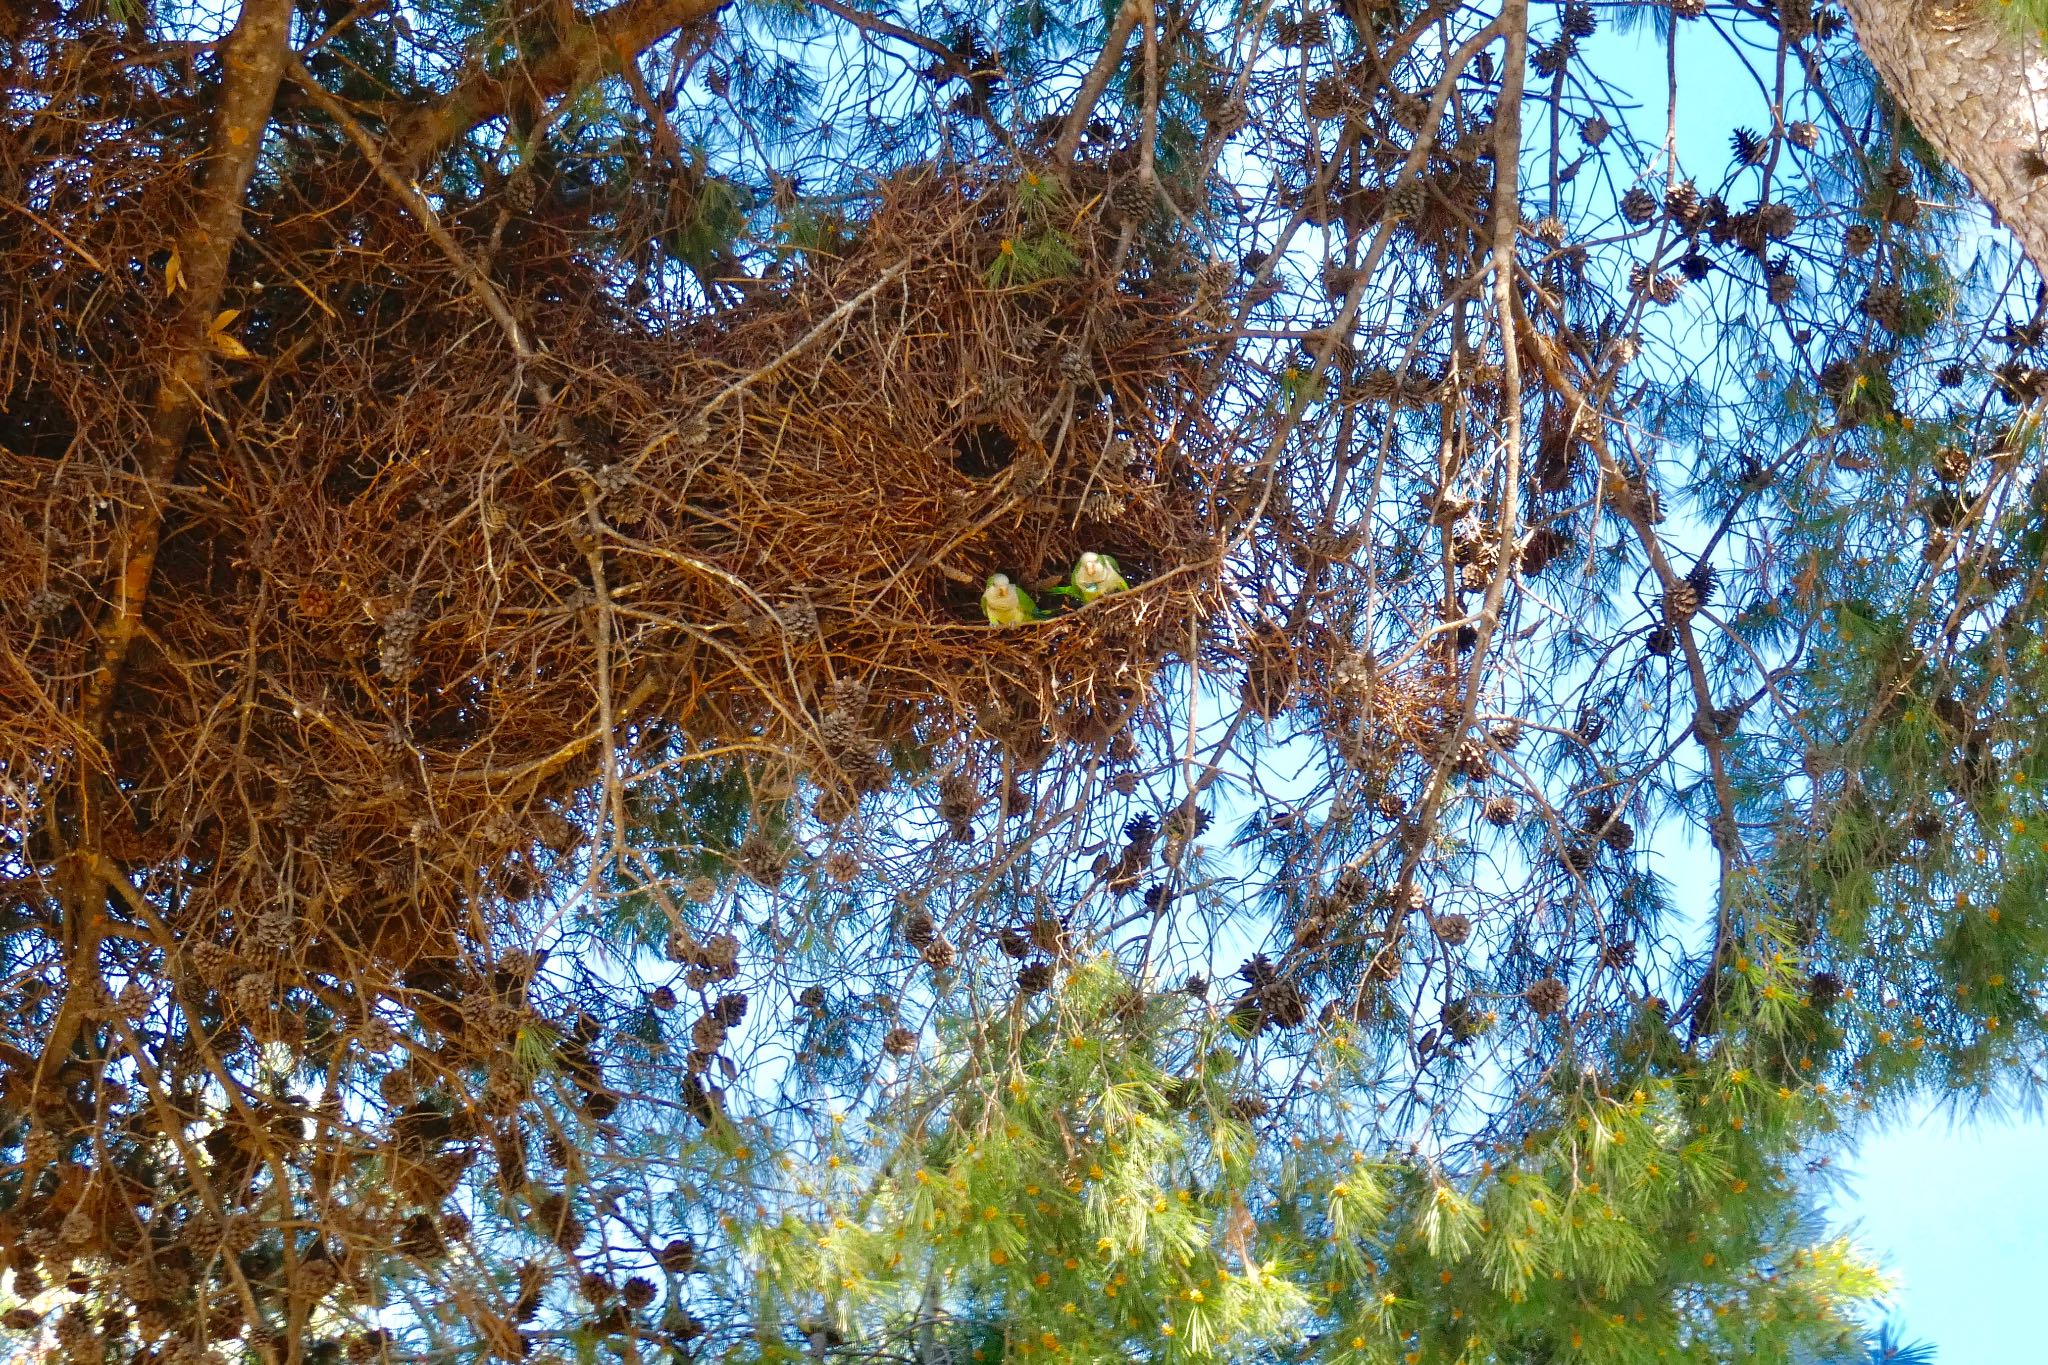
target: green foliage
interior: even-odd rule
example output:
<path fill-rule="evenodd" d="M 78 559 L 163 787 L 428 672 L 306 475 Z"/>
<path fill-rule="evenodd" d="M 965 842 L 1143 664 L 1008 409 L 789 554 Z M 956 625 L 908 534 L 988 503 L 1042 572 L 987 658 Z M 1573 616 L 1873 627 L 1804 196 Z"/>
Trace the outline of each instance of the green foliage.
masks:
<path fill-rule="evenodd" d="M 1029 285 L 1068 274 L 1080 264 L 1071 246 L 1058 232 L 1047 229 L 1026 237 L 1002 239 L 986 271 L 986 278 L 991 287 L 1001 287 Z"/>
<path fill-rule="evenodd" d="M 777 1320 L 828 1324 L 849 1340 L 882 1340 L 948 1305 L 935 1330 L 989 1360 L 1146 1358 L 1159 1360 L 1512 1361 L 1539 1355 L 1590 1361 L 1849 1359 L 1857 1348 L 1846 1310 L 1879 1287 L 1872 1270 L 1812 1225 L 1796 1157 L 1800 1144 L 1835 1127 L 1846 1097 L 1793 1075 L 1778 1084 L 1736 1058 L 1738 1051 L 1771 1052 L 1789 1014 L 1759 1010 L 1756 1040 L 1706 1064 L 1639 1057 L 1628 1074 L 1562 1072 L 1527 1134 L 1475 1168 L 1447 1168 L 1410 1153 L 1359 1146 L 1344 1104 L 1313 1104 L 1272 1128 L 1238 1094 L 1243 1059 L 1212 1022 L 1141 994 L 1108 962 L 1079 969 L 1057 1002 L 993 1035 L 957 1017 L 937 1025 L 944 1050 L 907 1105 L 932 1116 L 907 1131 L 835 1119 L 813 1151 L 783 1158 L 783 1212 L 752 1229 L 746 1252 L 778 1299 Z"/>

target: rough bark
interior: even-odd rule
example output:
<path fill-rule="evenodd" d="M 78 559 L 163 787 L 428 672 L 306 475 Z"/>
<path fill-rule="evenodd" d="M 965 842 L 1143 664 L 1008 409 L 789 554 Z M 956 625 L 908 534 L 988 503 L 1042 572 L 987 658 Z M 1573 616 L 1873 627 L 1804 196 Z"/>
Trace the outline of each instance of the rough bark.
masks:
<path fill-rule="evenodd" d="M 1984 0 L 1844 0 L 1860 42 L 1887 87 L 1915 123 L 2009 227 L 2037 269 L 2048 275 L 2048 153 L 2041 130 L 2048 125 L 2048 51 L 2001 20 Z"/>

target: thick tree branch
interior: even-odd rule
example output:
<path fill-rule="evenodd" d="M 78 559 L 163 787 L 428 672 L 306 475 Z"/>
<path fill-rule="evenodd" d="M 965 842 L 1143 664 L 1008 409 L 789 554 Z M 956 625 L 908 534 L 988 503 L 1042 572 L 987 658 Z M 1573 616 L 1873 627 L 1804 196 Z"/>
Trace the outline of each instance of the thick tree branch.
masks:
<path fill-rule="evenodd" d="M 1137 0 L 1127 0 L 1113 20 L 1100 53 L 1084 80 L 1055 144 L 1054 159 L 1057 164 L 1064 165 L 1073 161 L 1078 151 L 1080 140 L 1096 106 L 1118 67 L 1143 9 Z"/>
<path fill-rule="evenodd" d="M 2048 124 L 2048 52 L 2000 20 L 1982 0 L 1845 0 L 1860 43 L 1890 91 L 1920 129 L 1971 184 L 2012 231 L 2038 270 L 2048 273 L 2048 167 L 2041 129 Z"/>
<path fill-rule="evenodd" d="M 502 72 L 472 67 L 449 93 L 394 117 L 386 151 L 404 174 L 416 177 L 432 159 L 480 123 L 508 114 L 520 101 L 545 102 L 584 87 L 681 28 L 716 15 L 730 0 L 626 0 L 563 32 L 554 46 Z"/>
<path fill-rule="evenodd" d="M 208 158 L 203 164 L 192 216 L 175 243 L 184 285 L 171 353 L 165 359 L 142 452 L 141 471 L 150 500 L 128 528 L 114 561 L 121 566 L 112 588 L 113 604 L 101 626 L 98 664 L 86 687 L 84 713 L 95 732 L 103 725 L 117 678 L 141 621 L 142 606 L 155 563 L 163 487 L 173 477 L 214 368 L 210 334 L 225 287 L 230 256 L 240 231 L 244 192 L 254 168 L 287 56 L 291 0 L 247 0 L 221 55 L 225 72 Z"/>
<path fill-rule="evenodd" d="M 122 525 L 111 558 L 116 567 L 109 607 L 99 622 L 95 664 L 83 687 L 80 712 L 89 744 L 102 737 L 130 649 L 139 632 L 159 549 L 164 504 L 214 373 L 213 327 L 226 287 L 231 252 L 240 234 L 244 193 L 252 176 L 289 52 L 290 0 L 246 0 L 221 53 L 224 75 L 206 159 L 200 165 L 190 218 L 175 240 L 184 287 L 139 457 L 142 504 Z M 108 881 L 97 855 L 101 779 L 88 761 L 79 776 L 79 843 L 86 856 L 67 861 L 65 876 L 67 991 L 48 1033 L 37 1073 L 37 1086 L 69 1050 L 102 989 L 97 958 L 107 927 Z"/>

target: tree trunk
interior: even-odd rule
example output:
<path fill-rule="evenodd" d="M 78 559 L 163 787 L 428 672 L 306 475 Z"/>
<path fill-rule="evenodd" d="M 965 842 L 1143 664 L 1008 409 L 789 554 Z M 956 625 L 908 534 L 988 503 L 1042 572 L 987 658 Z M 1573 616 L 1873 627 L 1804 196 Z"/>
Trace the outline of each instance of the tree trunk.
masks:
<path fill-rule="evenodd" d="M 1919 129 L 1968 180 L 2014 234 L 2037 269 L 2048 276 L 2048 155 L 2041 130 L 2048 107 L 2048 51 L 2017 32 L 1981 0 L 1844 0 L 1860 42 L 1887 87 Z"/>

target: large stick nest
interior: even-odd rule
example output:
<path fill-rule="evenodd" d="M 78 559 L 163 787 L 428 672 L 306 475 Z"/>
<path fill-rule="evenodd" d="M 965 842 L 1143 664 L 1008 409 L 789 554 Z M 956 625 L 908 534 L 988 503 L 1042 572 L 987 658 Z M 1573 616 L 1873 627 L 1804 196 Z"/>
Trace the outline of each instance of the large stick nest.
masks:
<path fill-rule="evenodd" d="M 112 214 L 95 249 L 137 266 L 87 299 L 76 269 L 51 273 L 48 243 L 17 238 L 1 271 L 33 286 L 50 328 L 12 330 L 0 483 L 17 512 L 0 532 L 0 705 L 11 717 L 0 763 L 23 794 L 81 744 L 72 692 L 92 664 L 115 505 L 162 496 L 162 550 L 106 740 L 124 808 L 108 814 L 109 852 L 177 874 L 182 933 L 245 949 L 263 919 L 329 969 L 366 948 L 387 969 L 437 950 L 491 877 L 517 877 L 541 840 L 564 852 L 575 833 L 554 809 L 649 721 L 700 746 L 767 751 L 817 780 L 828 816 L 887 783 L 889 746 L 924 753 L 979 730 L 1028 763 L 1050 736 L 1106 742 L 1145 699 L 1154 667 L 1189 638 L 1217 579 L 1220 452 L 1200 438 L 1205 359 L 1191 318 L 1198 277 L 1184 271 L 1135 291 L 1107 262 L 1118 241 L 1087 205 L 1053 201 L 1080 268 L 1034 284 L 1002 279 L 1034 211 L 1012 182 L 965 173 L 896 179 L 831 249 L 802 254 L 727 312 L 677 325 L 623 307 L 571 232 L 486 204 L 450 226 L 465 251 L 502 254 L 492 272 L 540 357 L 522 364 L 447 255 L 369 183 L 322 183 L 264 203 L 249 273 L 266 282 L 221 329 L 228 373 L 172 489 L 137 487 L 125 456 L 139 441 L 159 347 L 164 252 L 145 265 L 156 180 Z M 1115 554 L 1137 589 L 1040 625 L 991 629 L 977 602 L 992 571 L 1044 587 L 1089 549 Z"/>

